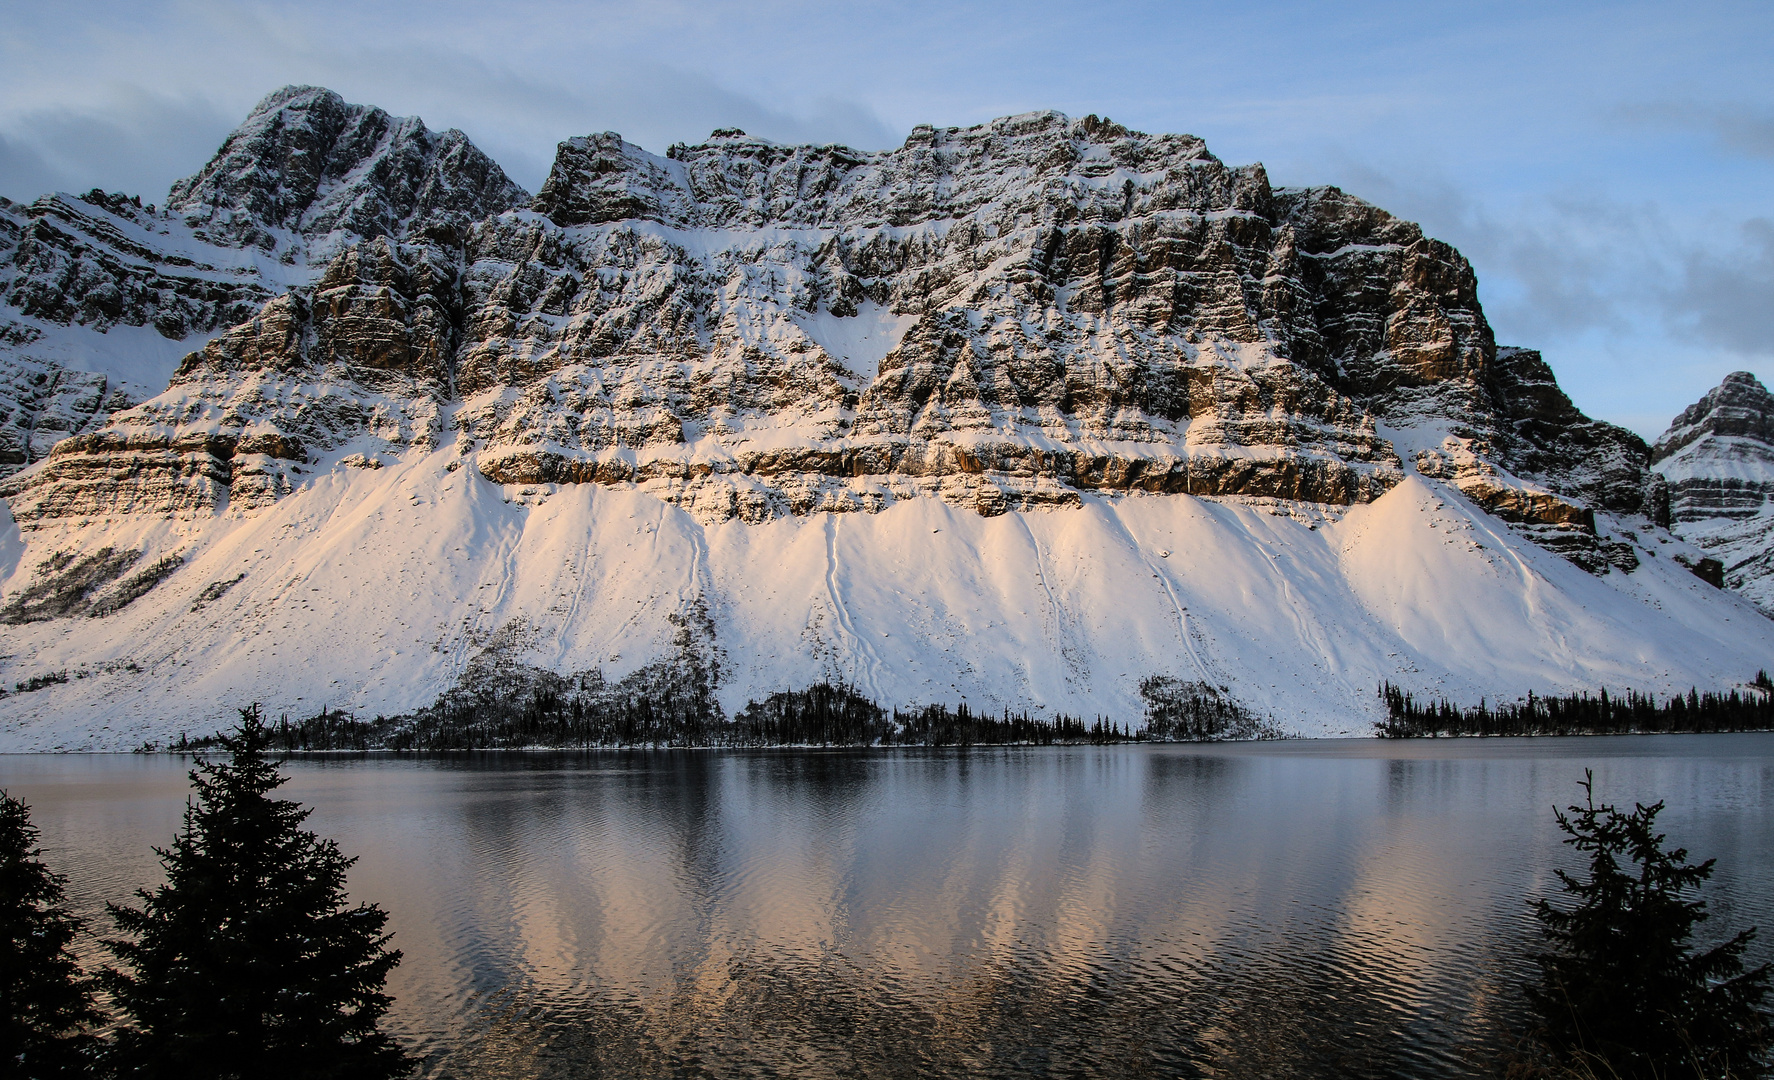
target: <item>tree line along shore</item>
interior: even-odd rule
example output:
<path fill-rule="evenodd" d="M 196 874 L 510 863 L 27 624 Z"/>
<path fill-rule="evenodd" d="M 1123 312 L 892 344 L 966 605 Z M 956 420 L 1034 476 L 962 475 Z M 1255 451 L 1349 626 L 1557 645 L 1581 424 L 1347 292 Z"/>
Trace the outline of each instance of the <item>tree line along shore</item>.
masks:
<path fill-rule="evenodd" d="M 1020 712 L 983 713 L 964 703 L 889 710 L 845 683 L 825 683 L 773 693 L 729 717 L 723 714 L 705 679 L 687 678 L 653 686 L 612 687 L 596 679 L 553 677 L 516 687 L 453 691 L 408 717 L 364 719 L 339 709 L 266 723 L 270 745 L 279 752 L 389 751 L 420 752 L 545 748 L 784 747 L 928 747 L 1090 745 L 1278 739 L 1288 737 L 1279 723 L 1240 704 L 1221 687 L 1150 678 L 1141 686 L 1148 709 L 1142 723 Z M 1529 695 L 1517 701 L 1462 706 L 1444 698 L 1422 699 L 1388 681 L 1377 688 L 1387 716 L 1374 724 L 1374 735 L 1390 739 L 1419 738 L 1774 731 L 1774 680 L 1761 670 L 1745 688 L 1659 696 L 1637 691 Z M 137 752 L 193 752 L 220 746 L 221 734 L 185 735 L 143 744 Z"/>

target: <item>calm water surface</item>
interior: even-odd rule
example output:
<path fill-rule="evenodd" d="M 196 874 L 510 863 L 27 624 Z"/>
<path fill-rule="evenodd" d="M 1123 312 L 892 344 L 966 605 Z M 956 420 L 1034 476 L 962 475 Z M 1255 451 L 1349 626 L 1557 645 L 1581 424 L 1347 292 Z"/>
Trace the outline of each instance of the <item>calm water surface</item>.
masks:
<path fill-rule="evenodd" d="M 1717 933 L 1754 923 L 1774 939 L 1774 735 L 1413 742 L 1337 741 L 1230 745 L 861 752 L 678 752 L 311 760 L 290 763 L 286 794 L 316 808 L 309 825 L 357 856 L 353 895 L 385 906 L 406 961 L 392 974 L 393 1026 L 425 1060 L 425 1077 L 736 1076 L 1479 1076 L 1486 1056 L 1508 1045 L 1534 929 L 1524 898 L 1553 890 L 1552 869 L 1572 865 L 1549 811 L 1574 799 L 1585 766 L 1608 801 L 1665 800 L 1670 838 L 1721 864 L 1710 895 Z M 50 863 L 70 876 L 74 899 L 103 928 L 102 906 L 160 878 L 150 845 L 170 842 L 184 805 L 186 761 L 169 757 L 0 757 L 0 785 L 31 802 Z"/>

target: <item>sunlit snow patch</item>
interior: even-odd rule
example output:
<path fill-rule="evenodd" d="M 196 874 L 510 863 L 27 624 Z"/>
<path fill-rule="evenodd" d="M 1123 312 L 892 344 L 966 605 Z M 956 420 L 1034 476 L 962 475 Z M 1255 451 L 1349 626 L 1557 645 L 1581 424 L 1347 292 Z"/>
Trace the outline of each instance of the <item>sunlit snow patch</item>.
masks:
<path fill-rule="evenodd" d="M 839 317 L 823 307 L 814 313 L 795 313 L 794 322 L 829 355 L 857 373 L 871 377 L 876 376 L 881 360 L 897 347 L 918 317 L 910 314 L 896 314 L 883 305 L 865 300 L 854 316 Z"/>

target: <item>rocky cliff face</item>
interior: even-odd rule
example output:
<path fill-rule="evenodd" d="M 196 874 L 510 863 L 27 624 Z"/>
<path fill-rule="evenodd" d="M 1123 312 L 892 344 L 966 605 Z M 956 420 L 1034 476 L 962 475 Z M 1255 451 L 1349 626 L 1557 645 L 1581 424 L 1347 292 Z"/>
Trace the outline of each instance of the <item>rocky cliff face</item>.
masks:
<path fill-rule="evenodd" d="M 1653 466 L 1668 482 L 1674 530 L 1717 560 L 1706 572 L 1716 575 L 1724 585 L 1742 593 L 1766 612 L 1774 615 L 1774 545 L 1769 539 L 1774 523 L 1774 397 L 1750 372 L 1737 372 L 1677 416 L 1652 449 Z"/>
<path fill-rule="evenodd" d="M 293 86 L 266 97 L 200 174 L 175 184 L 163 207 L 95 190 L 82 196 L 48 195 L 26 206 L 0 199 L 0 476 L 41 459 L 63 438 L 102 428 L 109 414 L 163 392 L 181 357 L 220 331 L 252 321 L 266 304 L 293 288 L 308 289 L 335 254 L 369 238 L 406 238 L 435 247 L 458 247 L 467 224 L 527 202 L 529 198 L 459 132 L 431 133 L 420 121 L 346 103 L 331 91 Z"/>
<path fill-rule="evenodd" d="M 114 417 L 105 430 L 60 444 L 52 460 L 7 484 L 14 515 L 26 526 L 121 513 L 212 513 L 232 498 L 257 506 L 340 454 L 365 461 L 450 439 L 462 466 L 542 496 L 562 484 L 636 485 L 708 522 L 883 508 L 901 499 L 933 496 L 984 514 L 1077 503 L 1085 492 L 1179 494 L 1347 505 L 1371 501 L 1413 470 L 1442 480 L 1595 572 L 1634 566 L 1631 545 L 1598 537 L 1594 512 L 1657 516 L 1661 506 L 1640 439 L 1578 413 L 1536 353 L 1495 346 L 1466 260 L 1412 225 L 1332 188 L 1273 190 L 1260 166 L 1228 167 L 1191 136 L 1146 136 L 1100 119 L 1036 112 L 966 129 L 921 127 L 892 152 L 780 146 L 730 130 L 656 157 L 610 133 L 567 141 L 532 209 L 500 212 L 516 190 L 460 144 L 312 90 L 271 96 L 205 171 L 172 192 L 195 236 L 274 251 L 335 251 L 324 271 L 184 360 L 165 395 Z"/>

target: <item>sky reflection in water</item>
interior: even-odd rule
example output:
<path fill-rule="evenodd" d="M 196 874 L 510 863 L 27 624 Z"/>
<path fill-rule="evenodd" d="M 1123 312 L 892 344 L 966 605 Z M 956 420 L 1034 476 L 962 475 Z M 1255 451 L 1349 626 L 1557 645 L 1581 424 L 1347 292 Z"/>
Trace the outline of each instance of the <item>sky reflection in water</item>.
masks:
<path fill-rule="evenodd" d="M 722 1075 L 1435 1076 L 1474 1072 L 1508 1041 L 1533 930 L 1524 898 L 1553 889 L 1552 867 L 1569 864 L 1549 811 L 1573 800 L 1585 765 L 1609 801 L 1667 799 L 1671 839 L 1722 865 L 1711 897 L 1719 931 L 1757 922 L 1774 936 L 1774 736 L 1681 736 L 1575 740 L 834 752 L 677 752 L 292 762 L 287 794 L 317 808 L 309 823 L 357 856 L 353 893 L 388 908 L 406 962 L 393 974 L 394 1026 L 412 1040 L 432 1077 Z M 170 841 L 185 803 L 184 762 L 166 757 L 0 757 L 0 782 L 32 803 L 48 855 L 90 914 L 158 876 L 150 846 Z"/>

